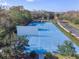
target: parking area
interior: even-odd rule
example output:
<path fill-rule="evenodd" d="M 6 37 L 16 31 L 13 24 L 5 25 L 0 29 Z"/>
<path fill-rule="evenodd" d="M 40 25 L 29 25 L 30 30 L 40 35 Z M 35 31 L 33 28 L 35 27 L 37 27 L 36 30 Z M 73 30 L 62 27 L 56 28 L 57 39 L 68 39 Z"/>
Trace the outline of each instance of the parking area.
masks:
<path fill-rule="evenodd" d="M 65 28 L 75 36 L 78 38 L 79 38 L 79 29 L 75 28 L 68 23 L 65 23 L 60 21 L 61 25 Z"/>

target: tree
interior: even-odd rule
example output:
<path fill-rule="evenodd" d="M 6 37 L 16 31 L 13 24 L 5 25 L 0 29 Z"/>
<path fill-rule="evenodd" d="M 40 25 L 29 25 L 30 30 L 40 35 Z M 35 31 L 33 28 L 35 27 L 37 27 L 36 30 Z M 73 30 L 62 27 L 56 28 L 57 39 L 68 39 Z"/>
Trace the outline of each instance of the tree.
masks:
<path fill-rule="evenodd" d="M 16 45 L 20 47 L 15 50 L 19 51 L 18 50 L 20 51 L 23 51 L 24 49 L 24 45 L 25 47 L 28 43 L 28 42 L 27 38 L 26 40 L 23 38 L 22 37 L 18 38 L 18 41 L 21 43 L 17 44 L 17 39 L 16 30 L 16 26 L 17 24 L 22 25 L 26 25 L 30 20 L 31 22 L 31 16 L 30 11 L 26 10 L 21 6 L 22 7 L 18 6 L 16 7 L 10 7 L 13 9 L 7 10 L 1 10 L 0 8 L 0 29 L 5 30 L 1 32 L 0 33 L 0 48 L 4 47 L 4 48 L 7 47 L 7 48 L 10 47 L 11 49 L 11 53 L 13 51 L 14 53 L 13 49 L 14 50 L 12 46 L 14 45 L 15 48 L 16 46 Z M 1 47 L 1 46 L 2 46 L 3 47 Z M 22 49 L 23 50 L 21 50 L 21 49 Z"/>
<path fill-rule="evenodd" d="M 11 53 L 12 52 L 10 47 L 7 47 L 3 48 L 3 50 L 2 55 L 4 59 L 10 59 Z"/>
<path fill-rule="evenodd" d="M 15 45 L 14 51 L 15 49 L 15 54 L 20 54 L 24 52 L 25 48 L 25 47 L 29 46 L 28 43 L 28 39 L 27 41 L 26 37 L 22 36 L 19 36 Z"/>
<path fill-rule="evenodd" d="M 6 44 L 6 43 L 11 44 L 12 42 L 13 41 L 17 39 L 14 39 L 14 33 L 16 36 L 16 26 L 17 24 L 22 25 L 24 25 L 31 21 L 31 16 L 29 11 L 24 9 L 23 6 L 13 6 L 15 7 L 11 7 L 11 9 L 7 11 L 8 10 L 1 10 L 0 13 L 0 28 L 3 28 L 4 32 L 0 33 L 0 42 Z"/>
<path fill-rule="evenodd" d="M 63 55 L 68 56 L 75 56 L 76 54 L 75 48 L 71 41 L 65 41 L 64 44 L 58 46 L 58 52 Z"/>
<path fill-rule="evenodd" d="M 31 21 L 31 16 L 30 11 L 24 9 L 23 6 L 14 6 L 10 8 L 9 15 L 11 17 L 12 21 L 15 25 L 19 24 L 20 25 L 24 25 Z"/>

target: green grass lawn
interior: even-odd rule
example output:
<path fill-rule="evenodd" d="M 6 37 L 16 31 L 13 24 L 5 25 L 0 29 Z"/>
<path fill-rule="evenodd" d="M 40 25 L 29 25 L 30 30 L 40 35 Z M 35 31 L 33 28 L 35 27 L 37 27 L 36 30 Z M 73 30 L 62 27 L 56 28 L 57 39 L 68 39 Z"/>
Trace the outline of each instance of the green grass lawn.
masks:
<path fill-rule="evenodd" d="M 75 24 L 69 21 L 68 22 L 69 24 L 75 28 L 79 29 L 79 24 Z"/>
<path fill-rule="evenodd" d="M 65 56 L 63 56 L 59 54 L 55 55 L 60 59 L 66 59 L 64 58 L 71 59 L 77 59 L 75 57 Z"/>

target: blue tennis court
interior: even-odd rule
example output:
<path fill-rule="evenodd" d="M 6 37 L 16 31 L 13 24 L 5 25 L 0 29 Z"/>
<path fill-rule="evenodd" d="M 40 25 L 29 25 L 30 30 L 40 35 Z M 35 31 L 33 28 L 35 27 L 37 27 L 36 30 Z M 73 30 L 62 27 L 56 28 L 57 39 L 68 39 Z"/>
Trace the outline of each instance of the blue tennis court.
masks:
<path fill-rule="evenodd" d="M 31 23 L 27 26 L 17 26 L 17 35 L 22 36 L 26 36 L 27 39 L 29 39 L 29 43 L 30 47 L 29 48 L 30 50 L 37 49 L 42 49 L 52 52 L 57 50 L 57 46 L 60 44 L 61 44 L 66 40 L 70 40 L 67 36 L 62 33 L 55 25 L 50 22 L 46 22 L 42 23 L 38 22 L 33 22 Z M 79 54 L 79 47 L 78 47 L 73 43 L 76 48 L 76 50 Z"/>

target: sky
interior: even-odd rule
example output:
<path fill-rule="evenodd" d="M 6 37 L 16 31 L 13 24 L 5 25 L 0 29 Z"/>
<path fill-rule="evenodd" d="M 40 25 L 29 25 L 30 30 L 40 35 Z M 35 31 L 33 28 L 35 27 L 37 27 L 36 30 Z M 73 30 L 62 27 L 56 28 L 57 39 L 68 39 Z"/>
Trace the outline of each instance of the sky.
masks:
<path fill-rule="evenodd" d="M 18 5 L 23 5 L 26 9 L 31 10 L 43 10 L 52 11 L 59 12 L 66 11 L 75 10 L 79 10 L 79 0 L 0 0 L 0 5 L 5 5 L 9 6 Z"/>

